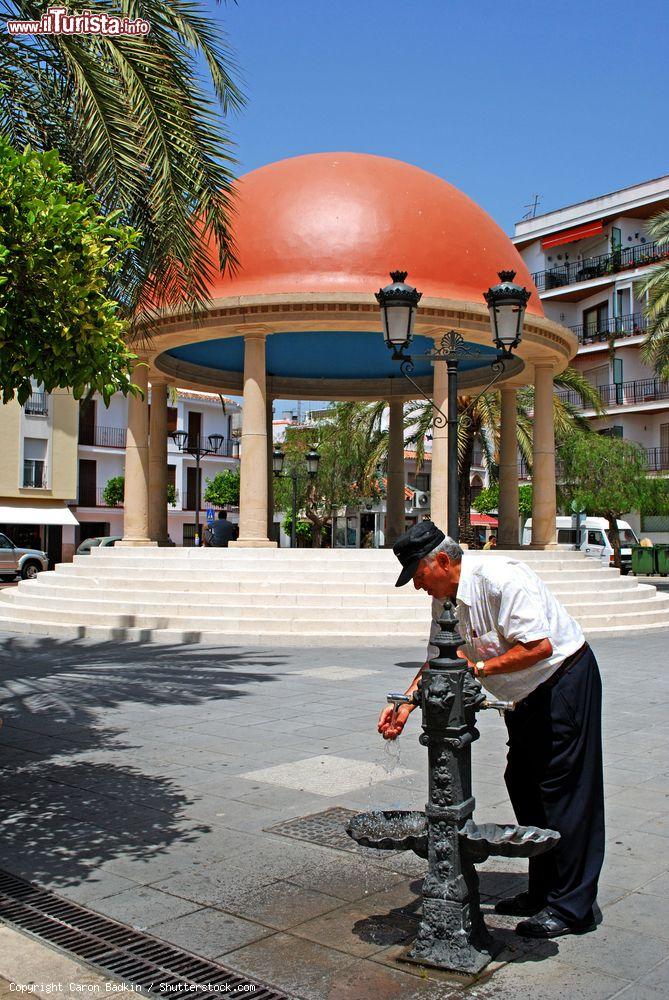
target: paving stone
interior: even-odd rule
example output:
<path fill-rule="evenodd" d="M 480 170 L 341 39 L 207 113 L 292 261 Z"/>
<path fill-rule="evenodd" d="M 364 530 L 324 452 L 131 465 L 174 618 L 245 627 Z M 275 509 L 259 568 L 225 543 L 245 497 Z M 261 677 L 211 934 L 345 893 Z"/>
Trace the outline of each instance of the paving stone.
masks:
<path fill-rule="evenodd" d="M 634 930 L 638 932 L 645 933 L 669 942 L 669 923 L 667 919 L 667 899 L 639 892 L 635 892 L 608 906 L 606 913 L 606 920 L 607 926 L 617 926 Z M 669 954 L 669 945 L 666 952 Z"/>
<path fill-rule="evenodd" d="M 594 932 L 581 936 L 567 936 L 559 939 L 560 958 L 572 965 L 591 972 L 595 971 L 630 981 L 640 978 L 651 968 L 667 957 L 667 942 L 657 936 L 639 932 L 623 926 L 610 924 L 605 920 Z"/>
<path fill-rule="evenodd" d="M 341 853 L 341 860 L 325 863 L 315 867 L 307 868 L 292 875 L 288 880 L 299 886 L 351 901 L 387 888 L 405 880 L 405 876 L 399 873 Z"/>
<path fill-rule="evenodd" d="M 138 929 L 143 930 L 155 923 L 168 918 L 194 911 L 200 907 L 191 901 L 169 895 L 149 886 L 136 886 L 113 895 L 91 901 L 88 905 L 107 916 L 120 921 Z"/>
<path fill-rule="evenodd" d="M 607 1000 L 617 995 L 628 983 L 609 974 L 576 968 L 559 959 L 542 960 L 528 956 L 524 961 L 519 959 L 495 972 L 489 982 L 479 984 L 468 994 L 478 1000 L 555 1000 L 561 996 L 570 1000 Z"/>
<path fill-rule="evenodd" d="M 260 781 L 302 791 L 333 797 L 354 789 L 365 788 L 370 784 L 384 780 L 388 775 L 380 765 L 372 765 L 365 761 L 357 761 L 324 754 L 321 756 L 311 757 L 292 763 L 248 772 L 239 776 L 249 781 Z M 397 778 L 414 773 L 407 769 L 398 769 Z"/>
<path fill-rule="evenodd" d="M 272 931 L 255 923 L 217 909 L 203 908 L 192 912 L 150 925 L 150 931 L 153 935 L 203 957 L 212 959 L 240 947 L 268 936 Z"/>
<path fill-rule="evenodd" d="M 225 955 L 226 966 L 274 985 L 307 1000 L 334 1000 L 338 995 L 338 984 L 346 971 L 350 971 L 357 961 L 355 957 L 295 936 L 279 932 L 265 939 Z"/>
<path fill-rule="evenodd" d="M 226 908 L 229 912 L 252 919 L 262 925 L 280 930 L 285 930 L 343 905 L 340 898 L 300 887 L 291 882 L 280 880 L 250 892 L 243 893 L 229 903 Z"/>

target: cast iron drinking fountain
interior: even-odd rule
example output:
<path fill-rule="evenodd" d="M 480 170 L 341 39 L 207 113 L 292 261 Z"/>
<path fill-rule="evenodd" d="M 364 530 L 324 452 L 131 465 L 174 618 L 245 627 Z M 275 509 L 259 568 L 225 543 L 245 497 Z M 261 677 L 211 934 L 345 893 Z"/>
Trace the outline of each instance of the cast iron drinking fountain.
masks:
<path fill-rule="evenodd" d="M 475 866 L 494 856 L 531 858 L 555 846 L 560 837 L 556 831 L 512 825 L 478 824 L 471 818 L 475 807 L 471 786 L 471 744 L 480 736 L 474 724 L 478 709 L 513 710 L 513 703 L 490 701 L 456 652 L 463 643 L 452 604 L 447 601 L 438 622 L 439 632 L 433 642 L 440 652 L 430 660 L 413 698 L 400 694 L 389 694 L 387 700 L 396 707 L 409 702 L 421 705 L 423 731 L 418 741 L 428 748 L 428 800 L 425 811 L 375 811 L 355 815 L 346 830 L 359 845 L 380 849 L 412 850 L 429 863 L 423 886 L 422 915 L 416 939 L 406 955 L 406 960 L 470 975 L 481 971 L 504 946 L 489 933 L 480 910 L 479 881 Z"/>

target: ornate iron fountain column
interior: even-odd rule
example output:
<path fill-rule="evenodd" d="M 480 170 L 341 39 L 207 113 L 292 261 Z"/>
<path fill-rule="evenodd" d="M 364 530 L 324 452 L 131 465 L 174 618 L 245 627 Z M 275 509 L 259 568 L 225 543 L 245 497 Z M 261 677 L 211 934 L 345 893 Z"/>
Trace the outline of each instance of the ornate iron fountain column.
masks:
<path fill-rule="evenodd" d="M 457 649 L 463 644 L 452 605 L 448 601 L 438 622 L 440 630 L 433 641 L 439 650 L 422 677 L 418 691 L 422 710 L 421 744 L 427 747 L 429 758 L 429 796 L 426 807 L 428 850 L 428 870 L 423 887 L 423 914 L 417 938 L 408 955 L 410 959 L 468 973 L 480 971 L 498 950 L 484 923 L 479 906 L 478 876 L 459 832 L 472 816 L 475 805 L 471 785 L 471 744 L 479 735 L 474 725 L 475 709 L 483 706 L 486 697 L 468 672 L 466 661 L 456 655 Z"/>

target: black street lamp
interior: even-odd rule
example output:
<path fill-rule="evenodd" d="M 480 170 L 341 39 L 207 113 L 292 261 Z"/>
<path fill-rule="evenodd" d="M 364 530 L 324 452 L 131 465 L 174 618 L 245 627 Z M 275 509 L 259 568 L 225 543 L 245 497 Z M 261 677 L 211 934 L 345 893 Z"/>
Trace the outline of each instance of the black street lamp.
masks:
<path fill-rule="evenodd" d="M 505 369 L 505 362 L 513 358 L 513 350 L 521 342 L 525 309 L 531 293 L 521 286 L 514 283 L 515 271 L 499 271 L 500 282 L 483 294 L 489 309 L 493 342 L 497 349 L 497 356 L 490 366 L 493 376 L 489 383 L 470 403 L 464 412 L 457 415 L 458 371 L 460 361 L 481 354 L 454 330 L 448 331 L 441 339 L 440 346 L 424 355 L 416 356 L 416 360 L 427 360 L 432 363 L 445 362 L 447 366 L 448 388 L 447 415 L 422 390 L 410 375 L 414 370 L 414 359 L 404 351 L 411 345 L 417 309 L 422 293 L 406 283 L 407 271 L 393 271 L 390 275 L 393 283 L 379 290 L 375 297 L 381 308 L 384 337 L 387 347 L 393 351 L 392 359 L 400 363 L 400 370 L 420 395 L 428 401 L 435 412 L 433 423 L 438 428 L 448 427 L 448 521 L 447 530 L 450 537 L 457 541 L 459 537 L 458 510 L 458 446 L 457 439 L 458 423 L 471 421 L 470 412 L 481 397 L 498 381 Z"/>
<path fill-rule="evenodd" d="M 209 435 L 207 439 L 208 443 L 207 448 L 201 445 L 200 435 L 191 435 L 185 430 L 173 431 L 170 435 L 181 452 L 190 455 L 195 458 L 196 468 L 196 495 L 195 518 L 195 532 L 194 543 L 197 547 L 200 543 L 200 518 L 201 486 L 201 471 L 200 467 L 201 459 L 206 456 L 219 454 L 225 438 L 220 433 Z"/>
<path fill-rule="evenodd" d="M 275 446 L 272 456 L 272 467 L 275 478 L 290 478 L 292 482 L 292 508 L 291 531 L 291 548 L 295 548 L 297 544 L 296 528 L 297 516 L 297 491 L 298 483 L 301 477 L 294 467 L 285 473 L 283 470 L 285 455 L 279 446 Z M 308 478 L 312 479 L 317 475 L 320 459 L 320 455 L 313 445 L 305 457 Z"/>

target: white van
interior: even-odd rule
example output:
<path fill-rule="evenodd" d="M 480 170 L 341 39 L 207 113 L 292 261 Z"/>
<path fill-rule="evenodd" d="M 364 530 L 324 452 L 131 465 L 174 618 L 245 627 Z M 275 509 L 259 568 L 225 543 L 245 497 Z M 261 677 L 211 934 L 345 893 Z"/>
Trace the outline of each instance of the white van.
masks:
<path fill-rule="evenodd" d="M 586 517 L 579 532 L 574 526 L 574 519 L 570 516 L 557 516 L 556 521 L 556 543 L 575 549 L 580 549 L 586 556 L 599 559 L 607 566 L 613 564 L 613 549 L 609 537 L 609 524 L 607 519 L 602 517 Z M 617 522 L 620 537 L 621 553 L 621 569 L 623 574 L 629 573 L 631 568 L 631 550 L 629 546 L 638 543 L 638 539 L 632 527 L 620 518 Z M 523 545 L 530 545 L 531 539 L 532 518 L 529 518 L 525 523 L 523 531 Z"/>

